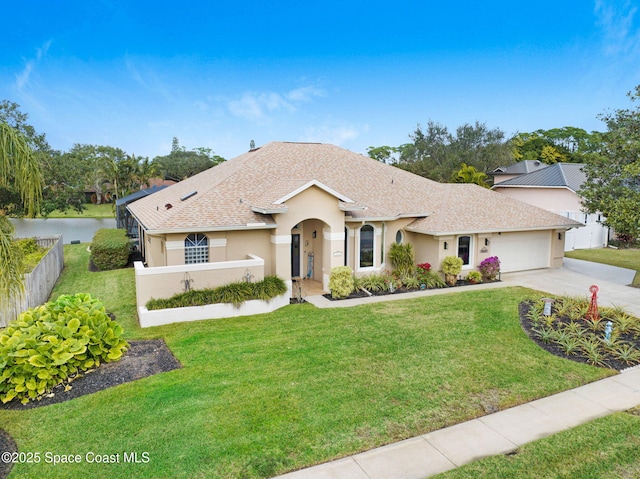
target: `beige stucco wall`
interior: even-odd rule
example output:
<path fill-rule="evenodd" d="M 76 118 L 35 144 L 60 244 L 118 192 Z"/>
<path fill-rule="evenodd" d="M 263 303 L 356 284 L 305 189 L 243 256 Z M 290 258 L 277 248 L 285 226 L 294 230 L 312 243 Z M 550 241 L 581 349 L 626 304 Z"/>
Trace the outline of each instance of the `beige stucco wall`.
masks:
<path fill-rule="evenodd" d="M 579 195 L 567 188 L 530 188 L 520 187 L 516 188 L 502 187 L 497 186 L 492 190 L 508 196 L 538 207 L 549 211 L 560 212 L 579 212 L 582 208 Z"/>
<path fill-rule="evenodd" d="M 247 256 L 241 260 L 224 262 L 154 267 L 145 267 L 139 262 L 135 263 L 137 307 L 144 306 L 150 298 L 169 298 L 178 293 L 185 291 L 185 280 L 189 281 L 189 288 L 194 289 L 211 288 L 243 280 L 248 271 L 251 275 L 250 281 L 254 282 L 264 280 L 264 259 L 254 256 Z"/>
<path fill-rule="evenodd" d="M 308 266 L 307 259 L 310 252 L 314 253 L 314 263 L 313 278 L 318 281 L 322 281 L 326 289 L 331 268 L 344 264 L 344 212 L 339 209 L 339 200 L 333 195 L 316 186 L 312 186 L 285 201 L 288 212 L 274 215 L 277 227 L 271 239 L 272 244 L 271 249 L 272 254 L 273 268 L 278 276 L 287 279 L 291 277 L 291 234 L 301 234 L 301 276 L 306 275 Z M 315 230 L 316 237 L 312 238 Z"/>

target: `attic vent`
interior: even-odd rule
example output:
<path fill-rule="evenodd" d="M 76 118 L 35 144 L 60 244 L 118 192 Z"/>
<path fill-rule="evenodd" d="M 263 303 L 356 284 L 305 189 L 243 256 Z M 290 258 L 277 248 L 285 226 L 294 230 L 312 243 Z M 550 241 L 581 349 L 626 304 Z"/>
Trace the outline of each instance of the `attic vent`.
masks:
<path fill-rule="evenodd" d="M 185 195 L 180 198 L 181 201 L 184 201 L 188 199 L 197 194 L 197 191 L 193 191 Z"/>

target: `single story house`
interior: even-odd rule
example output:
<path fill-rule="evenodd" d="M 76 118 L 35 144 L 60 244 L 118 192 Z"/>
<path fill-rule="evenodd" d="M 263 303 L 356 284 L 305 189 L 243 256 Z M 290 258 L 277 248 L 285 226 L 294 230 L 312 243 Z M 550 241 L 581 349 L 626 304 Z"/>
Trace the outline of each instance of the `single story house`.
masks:
<path fill-rule="evenodd" d="M 255 258 L 264 260 L 264 275 L 275 274 L 286 280 L 301 277 L 319 281 L 327 291 L 330 272 L 335 266 L 348 265 L 359 275 L 391 269 L 386 255 L 392 242 L 412 243 L 417 262 L 430 262 L 436 270 L 445 256 L 456 255 L 463 258 L 465 271 L 475 268 L 487 257 L 499 256 L 503 272 L 562 266 L 565 232 L 581 223 L 473 184 L 442 184 L 333 145 L 316 143 L 271 142 L 128 205 L 128 209 L 139 224 L 140 245 L 148 268 L 189 264 L 213 262 L 217 264 Z"/>
<path fill-rule="evenodd" d="M 501 176 L 494 176 L 495 180 L 492 189 L 495 191 L 530 204 L 556 213 L 580 222 L 585 227 L 568 230 L 565 241 L 565 252 L 575 249 L 598 248 L 608 246 L 609 229 L 601 224 L 602 214 L 588 214 L 582 211 L 582 199 L 578 192 L 586 179 L 582 164 L 570 163 L 556 163 L 556 164 L 537 169 L 531 172 L 513 176 L 509 179 L 503 180 Z"/>

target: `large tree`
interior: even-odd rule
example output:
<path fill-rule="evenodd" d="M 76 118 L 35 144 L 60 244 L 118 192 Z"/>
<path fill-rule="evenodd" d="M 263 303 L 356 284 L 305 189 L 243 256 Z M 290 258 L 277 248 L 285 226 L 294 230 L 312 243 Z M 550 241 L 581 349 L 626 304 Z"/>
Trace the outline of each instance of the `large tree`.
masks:
<path fill-rule="evenodd" d="M 153 164 L 157 165 L 157 169 L 165 179 L 176 181 L 180 181 L 212 167 L 226 160 L 216 154 L 209 148 L 200 147 L 189 150 L 179 144 L 178 138 L 174 137 L 172 144 L 172 150 L 169 155 L 163 156 L 158 156 L 153 159 Z"/>
<path fill-rule="evenodd" d="M 515 160 L 537 160 L 549 164 L 554 164 L 558 162 L 567 162 L 582 163 L 589 155 L 599 152 L 602 148 L 602 134 L 595 131 L 589 133 L 585 130 L 580 128 L 566 126 L 547 130 L 540 129 L 530 133 L 520 133 L 512 139 L 512 154 Z"/>
<path fill-rule="evenodd" d="M 418 125 L 414 133 L 409 136 L 412 141 L 397 148 L 386 147 L 368 148 L 369 155 L 375 158 L 384 160 L 390 157 L 392 153 L 399 153 L 399 157 L 394 164 L 399 167 L 428 178 L 442 182 L 450 181 L 463 165 L 474 168 L 481 173 L 486 173 L 502 165 L 507 165 L 513 162 L 510 155 L 510 143 L 503 132 L 499 129 L 490 129 L 483 123 L 465 124 L 457 128 L 454 135 L 445 126 L 430 120 L 425 128 Z"/>
<path fill-rule="evenodd" d="M 593 154 L 586 157 L 585 171 L 587 179 L 579 193 L 584 197 L 583 205 L 589 213 L 601 212 L 605 217 L 604 224 L 613 228 L 621 241 L 631 243 L 640 236 L 640 106 L 630 109 L 621 109 L 600 115 L 608 130 L 603 134 L 604 146 L 600 154 Z M 627 94 L 632 102 L 640 101 L 640 85 Z"/>
<path fill-rule="evenodd" d="M 39 163 L 24 136 L 5 122 L 0 122 L 0 186 L 10 186 L 19 192 L 27 214 L 31 217 L 36 216 L 42 197 L 42 174 Z M 6 310 L 10 297 L 23 292 L 23 273 L 20 255 L 13 241 L 13 227 L 4 214 L 0 214 L 0 313 Z"/>

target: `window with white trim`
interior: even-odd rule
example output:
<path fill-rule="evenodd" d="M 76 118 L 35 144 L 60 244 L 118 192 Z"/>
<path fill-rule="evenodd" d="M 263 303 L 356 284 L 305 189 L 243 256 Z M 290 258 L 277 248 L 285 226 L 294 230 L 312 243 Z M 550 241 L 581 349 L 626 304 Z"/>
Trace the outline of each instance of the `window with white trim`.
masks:
<path fill-rule="evenodd" d="M 184 242 L 185 252 L 185 264 L 202 263 L 208 262 L 209 258 L 209 250 L 208 239 L 206 235 L 199 233 L 195 234 L 190 234 L 186 237 Z"/>
<path fill-rule="evenodd" d="M 470 264 L 471 252 L 471 236 L 460 236 L 458 239 L 458 247 L 457 256 L 463 260 L 463 266 L 466 266 Z"/>
<path fill-rule="evenodd" d="M 361 268 L 374 267 L 374 247 L 375 231 L 373 225 L 363 225 L 359 231 L 359 267 Z"/>

